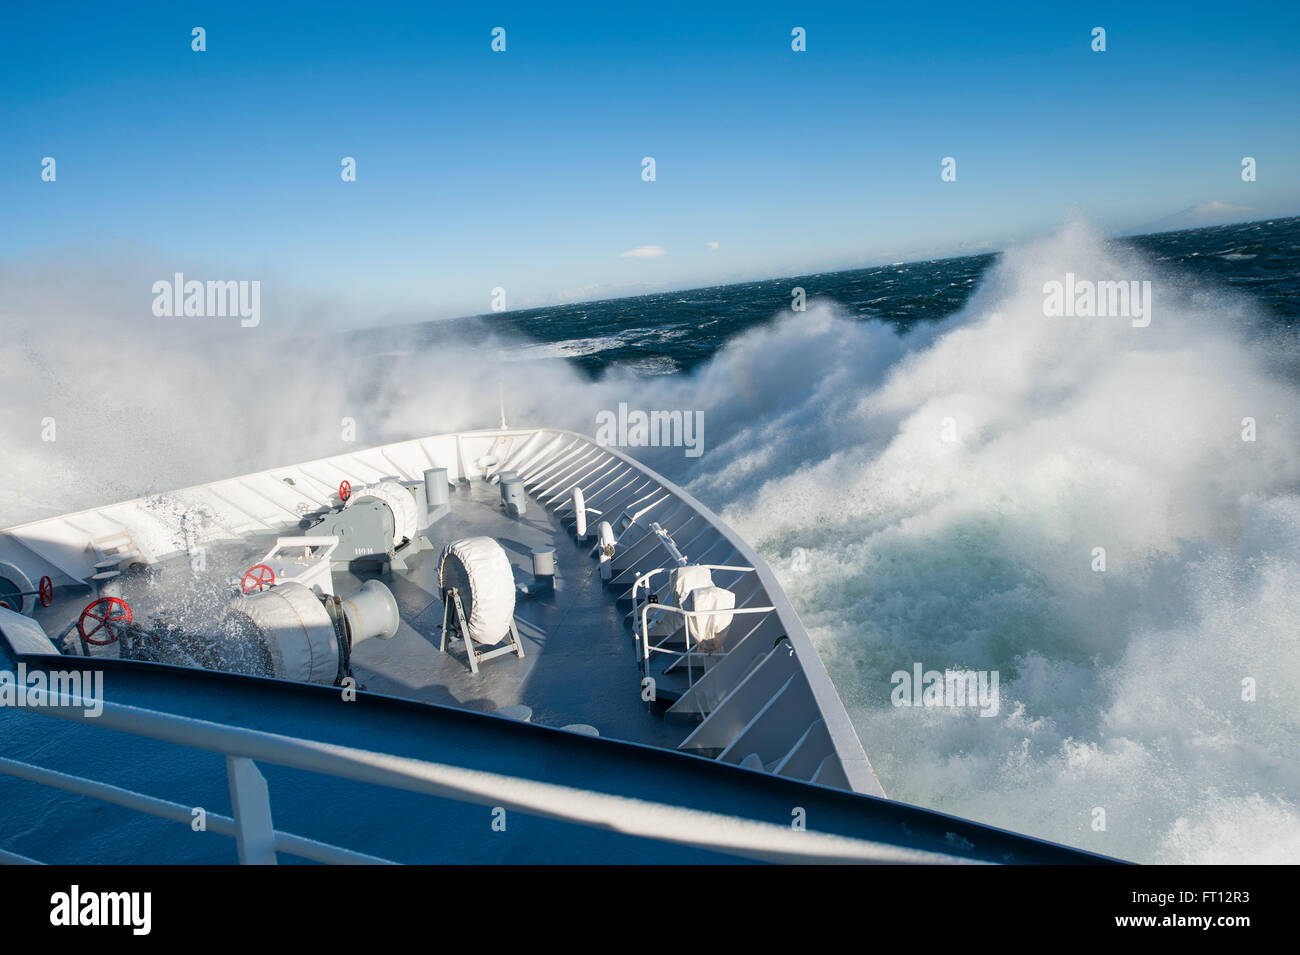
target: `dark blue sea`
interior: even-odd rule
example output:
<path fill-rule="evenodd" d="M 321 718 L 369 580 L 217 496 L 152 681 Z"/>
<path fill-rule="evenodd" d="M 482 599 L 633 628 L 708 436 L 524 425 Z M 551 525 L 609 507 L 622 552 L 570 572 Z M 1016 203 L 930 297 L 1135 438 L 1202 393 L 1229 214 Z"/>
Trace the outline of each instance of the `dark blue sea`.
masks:
<path fill-rule="evenodd" d="M 733 336 L 790 310 L 792 287 L 805 288 L 808 299 L 834 302 L 844 315 L 863 320 L 880 320 L 902 328 L 914 323 L 944 318 L 960 310 L 998 255 L 988 254 L 807 275 L 517 311 L 447 322 L 431 322 L 410 330 L 415 343 L 433 343 L 452 334 L 478 334 L 486 327 L 539 344 L 535 354 L 562 356 L 592 378 L 611 366 L 626 366 L 642 374 L 673 374 L 696 369 Z M 1242 291 L 1261 304 L 1276 321 L 1290 325 L 1300 317 L 1300 217 L 1113 240 L 1144 251 L 1157 263 L 1177 265 L 1185 274 Z"/>

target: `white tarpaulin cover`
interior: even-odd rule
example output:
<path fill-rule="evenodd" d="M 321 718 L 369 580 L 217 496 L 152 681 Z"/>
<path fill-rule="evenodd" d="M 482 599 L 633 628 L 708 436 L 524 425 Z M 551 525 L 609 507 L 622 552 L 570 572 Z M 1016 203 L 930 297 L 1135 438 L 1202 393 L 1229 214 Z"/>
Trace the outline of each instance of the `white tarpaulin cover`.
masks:
<path fill-rule="evenodd" d="M 263 591 L 239 596 L 227 605 L 223 617 L 244 617 L 255 626 L 271 658 L 273 676 L 297 682 L 333 683 L 338 672 L 339 648 L 334 627 L 319 598 L 303 584 L 290 580 Z"/>
<path fill-rule="evenodd" d="M 706 567 L 694 565 L 689 565 L 678 568 L 674 573 L 674 588 L 676 599 L 676 606 L 685 608 L 684 601 L 687 595 L 696 588 L 712 586 L 712 579 L 710 570 Z"/>
<path fill-rule="evenodd" d="M 351 506 L 368 497 L 378 499 L 387 504 L 393 516 L 394 521 L 393 546 L 400 545 L 404 539 L 414 540 L 417 533 L 418 518 L 416 505 L 410 491 L 396 481 L 382 481 L 377 483 L 365 486 L 353 492 L 344 507 Z"/>
<path fill-rule="evenodd" d="M 508 635 L 513 617 L 516 593 L 513 572 L 508 556 L 497 541 L 489 537 L 476 537 L 455 541 L 444 548 L 440 561 L 440 585 L 444 588 L 455 587 L 458 591 L 467 618 L 467 637 L 482 645 L 495 645 Z"/>
<path fill-rule="evenodd" d="M 735 595 L 732 591 L 715 586 L 693 588 L 685 599 L 681 609 L 693 611 L 730 610 L 735 608 Z M 733 617 L 732 613 L 721 613 L 714 615 L 689 619 L 690 634 L 693 643 L 713 643 L 729 625 Z"/>
<path fill-rule="evenodd" d="M 684 600 L 691 590 L 712 585 L 711 573 L 708 568 L 695 565 L 687 565 L 674 569 L 670 575 L 672 606 L 685 609 Z M 683 622 L 683 618 L 658 611 L 651 611 L 647 619 L 650 626 L 658 625 L 665 617 L 670 617 L 670 623 L 674 628 Z"/>

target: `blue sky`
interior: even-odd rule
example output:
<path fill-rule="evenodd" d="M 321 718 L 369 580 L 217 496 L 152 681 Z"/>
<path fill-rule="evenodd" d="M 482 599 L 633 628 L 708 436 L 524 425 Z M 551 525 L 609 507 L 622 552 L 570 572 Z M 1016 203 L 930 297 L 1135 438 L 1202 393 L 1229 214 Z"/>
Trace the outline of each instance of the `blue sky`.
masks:
<path fill-rule="evenodd" d="M 1205 202 L 1247 207 L 1252 218 L 1300 212 L 1300 4 L 1044 4 L 1040 6 L 744 4 L 467 5 L 331 4 L 221 4 L 9 5 L 0 37 L 0 257 L 138 255 L 195 278 L 261 278 L 355 304 L 357 322 L 487 312 L 492 287 L 506 287 L 509 306 L 800 273 L 995 248 L 1051 230 L 1075 210 L 1111 231 L 1127 231 Z M 940 159 L 957 158 L 957 182 L 940 182 Z M 1257 159 L 1259 181 L 1242 183 L 1239 161 Z M 343 156 L 356 157 L 358 182 L 340 181 Z M 1107 53 L 1090 50 L 1092 27 L 1107 28 Z M 207 52 L 190 51 L 193 26 L 207 29 Z M 57 182 L 39 179 L 44 156 L 57 159 Z M 789 47 L 794 26 L 807 29 L 807 52 Z M 496 25 L 508 31 L 504 54 L 489 49 Z M 656 159 L 657 181 L 641 181 L 643 156 Z M 665 250 L 653 259 L 621 255 L 647 245 Z"/>

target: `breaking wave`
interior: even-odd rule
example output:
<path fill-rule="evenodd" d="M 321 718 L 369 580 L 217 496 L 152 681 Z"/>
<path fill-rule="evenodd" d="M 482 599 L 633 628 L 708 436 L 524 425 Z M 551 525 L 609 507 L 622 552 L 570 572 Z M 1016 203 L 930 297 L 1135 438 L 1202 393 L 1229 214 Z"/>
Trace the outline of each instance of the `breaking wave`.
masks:
<path fill-rule="evenodd" d="M 1173 862 L 1293 862 L 1300 857 L 1300 652 L 1300 447 L 1290 353 L 1243 299 L 1189 284 L 1074 224 L 1050 240 L 1003 256 L 959 315 L 902 336 L 877 323 L 848 321 L 823 307 L 733 341 L 692 385 L 712 442 L 688 485 L 768 556 L 817 645 L 890 796 L 1127 859 Z M 1120 318 L 1045 318 L 1043 284 L 1069 271 L 1098 280 L 1153 279 L 1153 321 L 1144 329 Z M 919 662 L 929 669 L 995 670 L 1001 675 L 1001 711 L 992 719 L 968 710 L 893 707 L 889 675 Z M 1256 441 L 1242 438 L 1252 418 Z"/>

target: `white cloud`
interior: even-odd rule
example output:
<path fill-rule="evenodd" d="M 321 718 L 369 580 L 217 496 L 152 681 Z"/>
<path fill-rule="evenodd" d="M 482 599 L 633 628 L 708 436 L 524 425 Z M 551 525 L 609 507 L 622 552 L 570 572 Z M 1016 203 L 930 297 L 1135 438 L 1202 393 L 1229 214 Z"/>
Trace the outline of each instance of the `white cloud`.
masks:
<path fill-rule="evenodd" d="M 655 258 L 660 257 L 666 254 L 666 250 L 662 246 L 656 245 L 650 245 L 648 246 L 643 246 L 621 253 L 620 257 L 627 258 Z"/>
<path fill-rule="evenodd" d="M 710 241 L 705 244 L 711 250 L 717 250 L 719 247 L 719 241 Z"/>

